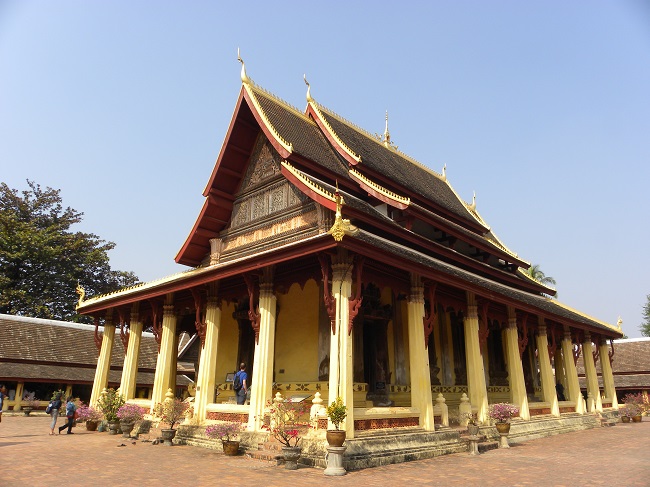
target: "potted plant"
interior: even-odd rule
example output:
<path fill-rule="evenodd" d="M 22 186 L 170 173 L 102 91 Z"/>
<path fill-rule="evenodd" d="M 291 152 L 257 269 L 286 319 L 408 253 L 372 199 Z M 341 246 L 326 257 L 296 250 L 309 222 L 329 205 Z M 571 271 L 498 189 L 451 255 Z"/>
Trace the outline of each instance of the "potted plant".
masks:
<path fill-rule="evenodd" d="M 119 419 L 117 415 L 117 411 L 125 402 L 124 398 L 113 388 L 110 388 L 102 391 L 98 400 L 98 407 L 102 412 L 105 419 L 108 423 L 109 429 L 109 434 L 114 435 L 116 434 L 119 426 Z"/>
<path fill-rule="evenodd" d="M 510 422 L 511 418 L 517 416 L 519 413 L 519 408 L 513 404 L 507 403 L 496 403 L 489 406 L 488 416 L 496 423 L 496 427 L 499 433 L 507 434 L 510 429 Z"/>
<path fill-rule="evenodd" d="M 77 420 L 81 422 L 85 422 L 87 431 L 95 431 L 99 423 L 103 418 L 103 414 L 98 410 L 83 403 L 81 405 L 76 411 L 77 415 Z"/>
<path fill-rule="evenodd" d="M 152 413 L 163 422 L 168 424 L 169 428 L 161 430 L 164 445 L 169 446 L 173 445 L 172 441 L 176 433 L 174 426 L 183 420 L 190 406 L 189 403 L 182 401 L 177 398 L 172 399 L 170 398 L 162 402 L 155 405 Z"/>
<path fill-rule="evenodd" d="M 129 438 L 136 422 L 142 420 L 144 416 L 145 410 L 136 404 L 129 403 L 125 403 L 118 409 L 116 414 L 120 421 L 120 427 L 123 433 L 123 437 Z"/>
<path fill-rule="evenodd" d="M 474 436 L 478 435 L 479 429 L 479 424 L 477 419 L 475 415 L 471 412 L 465 412 L 459 415 L 462 422 L 467 422 L 467 428 L 468 434 Z"/>
<path fill-rule="evenodd" d="M 23 399 L 26 405 L 23 409 L 25 416 L 29 416 L 32 411 L 37 409 L 40 405 L 40 400 L 36 398 L 34 392 L 30 393 L 26 393 Z"/>
<path fill-rule="evenodd" d="M 632 422 L 641 422 L 643 413 L 645 409 L 646 405 L 643 395 L 641 393 L 633 394 L 629 393 L 623 399 L 625 406 L 625 416 L 631 418 Z"/>
<path fill-rule="evenodd" d="M 267 402 L 265 415 L 262 427 L 270 432 L 271 436 L 283 445 L 282 449 L 285 461 L 285 469 L 294 470 L 298 468 L 297 463 L 301 453 L 301 449 L 298 445 L 301 439 L 301 435 L 303 431 L 309 428 L 309 422 L 303 419 L 308 412 L 308 408 L 302 401 L 298 402 L 294 402 L 288 399 L 277 398 Z"/>
<path fill-rule="evenodd" d="M 236 456 L 238 453 L 240 443 L 238 439 L 242 426 L 240 423 L 230 422 L 225 423 L 219 423 L 207 427 L 205 431 L 206 436 L 212 439 L 219 439 L 222 441 L 224 453 L 229 456 Z"/>
<path fill-rule="evenodd" d="M 334 430 L 327 429 L 326 438 L 330 446 L 342 447 L 346 437 L 346 431 L 339 429 L 339 425 L 344 421 L 347 415 L 347 408 L 343 402 L 341 397 L 337 397 L 326 409 L 326 414 L 330 421 L 334 426 Z"/>

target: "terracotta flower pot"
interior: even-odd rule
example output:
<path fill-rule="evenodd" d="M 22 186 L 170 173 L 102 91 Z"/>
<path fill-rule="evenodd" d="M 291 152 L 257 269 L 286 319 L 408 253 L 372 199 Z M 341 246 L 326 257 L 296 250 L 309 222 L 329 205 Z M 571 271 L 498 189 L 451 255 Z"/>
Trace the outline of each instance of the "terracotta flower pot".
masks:
<path fill-rule="evenodd" d="M 501 434 L 507 434 L 509 433 L 511 424 L 509 423 L 496 423 L 496 427 L 497 431 Z"/>
<path fill-rule="evenodd" d="M 630 421 L 630 417 L 628 416 L 622 416 L 621 419 L 623 423 L 629 423 Z"/>
<path fill-rule="evenodd" d="M 223 450 L 225 455 L 230 456 L 234 456 L 238 455 L 239 451 L 240 442 L 238 441 L 223 441 Z"/>
<path fill-rule="evenodd" d="M 86 429 L 89 431 L 96 431 L 98 426 L 98 422 L 96 421 L 86 421 Z"/>
<path fill-rule="evenodd" d="M 642 415 L 635 415 L 637 416 L 632 416 L 632 422 L 641 422 L 642 420 Z"/>
<path fill-rule="evenodd" d="M 346 430 L 326 430 L 326 438 L 330 446 L 341 447 L 345 441 L 346 437 Z"/>

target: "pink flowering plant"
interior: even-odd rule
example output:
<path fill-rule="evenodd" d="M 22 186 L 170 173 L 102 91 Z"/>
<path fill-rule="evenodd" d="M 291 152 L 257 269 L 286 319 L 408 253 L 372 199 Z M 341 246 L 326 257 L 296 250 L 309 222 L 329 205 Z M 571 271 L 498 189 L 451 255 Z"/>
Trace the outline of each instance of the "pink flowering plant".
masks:
<path fill-rule="evenodd" d="M 241 423 L 231 422 L 219 423 L 206 427 L 205 433 L 208 438 L 215 439 L 219 439 L 223 442 L 237 441 L 240 431 L 242 431 L 242 427 Z"/>
<path fill-rule="evenodd" d="M 130 403 L 126 403 L 119 407 L 117 411 L 117 417 L 122 421 L 126 423 L 134 423 L 143 419 L 146 410 L 138 405 Z"/>
<path fill-rule="evenodd" d="M 489 417 L 497 423 L 505 423 L 509 422 L 511 418 L 517 416 L 519 413 L 519 408 L 513 404 L 507 403 L 496 403 L 489 406 L 489 412 L 488 410 Z"/>
<path fill-rule="evenodd" d="M 102 412 L 82 402 L 76 411 L 77 415 L 77 420 L 80 422 L 90 421 L 94 421 L 98 422 L 102 420 L 103 416 Z"/>
<path fill-rule="evenodd" d="M 154 407 L 153 414 L 163 422 L 168 424 L 170 429 L 174 429 L 175 425 L 183 421 L 190 408 L 190 404 L 177 398 L 172 399 L 174 400 L 166 400 L 161 403 L 157 403 Z"/>
<path fill-rule="evenodd" d="M 308 412 L 308 406 L 303 402 L 294 402 L 289 399 L 282 399 L 280 400 L 267 401 L 265 413 L 262 428 L 270 432 L 275 439 L 285 446 L 290 447 L 295 447 L 301 439 L 301 435 L 309 429 Z"/>
<path fill-rule="evenodd" d="M 623 399 L 625 406 L 622 415 L 630 417 L 639 416 L 643 414 L 643 412 L 647 410 L 647 405 L 646 400 L 642 394 L 640 393 L 635 394 L 629 393 Z"/>

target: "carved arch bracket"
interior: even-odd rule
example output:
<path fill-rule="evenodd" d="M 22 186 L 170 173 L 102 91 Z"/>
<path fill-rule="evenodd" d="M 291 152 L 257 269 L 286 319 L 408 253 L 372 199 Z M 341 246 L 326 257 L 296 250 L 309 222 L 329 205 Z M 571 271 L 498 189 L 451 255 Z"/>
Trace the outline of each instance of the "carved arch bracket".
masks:
<path fill-rule="evenodd" d="M 350 300 L 348 305 L 349 307 L 348 335 L 351 335 L 354 320 L 358 313 L 364 298 L 361 296 L 362 272 L 365 260 L 364 256 L 357 255 L 355 258 L 356 289 L 356 294 L 354 299 Z"/>
<path fill-rule="evenodd" d="M 205 316 L 202 312 L 204 308 L 204 301 L 203 296 L 199 290 L 195 288 L 191 288 L 191 292 L 194 299 L 195 307 L 195 327 L 200 338 L 201 348 L 204 348 L 205 342 L 206 327 Z"/>
<path fill-rule="evenodd" d="M 248 316 L 254 331 L 256 344 L 259 344 L 259 339 L 261 315 L 259 311 L 259 306 L 255 307 L 255 303 L 258 302 L 259 290 L 259 284 L 256 288 L 252 274 L 244 274 L 243 277 L 246 283 L 249 296 L 249 305 Z"/>
<path fill-rule="evenodd" d="M 437 283 L 430 283 L 428 290 L 429 292 L 429 312 L 424 314 L 426 315 L 423 317 L 424 335 L 424 339 L 425 349 L 428 349 L 428 344 L 429 338 L 433 330 L 434 325 L 437 319 L 437 313 L 435 299 L 435 295 L 437 284 Z"/>
<path fill-rule="evenodd" d="M 521 335 L 518 339 L 518 345 L 520 358 L 522 358 L 525 349 L 528 343 L 528 313 L 521 313 Z"/>
<path fill-rule="evenodd" d="M 548 326 L 547 324 L 548 336 L 549 334 L 551 339 L 551 343 L 548 347 L 549 360 L 553 359 L 557 349 L 557 342 L 555 334 L 555 330 L 553 325 L 549 324 Z"/>
<path fill-rule="evenodd" d="M 573 354 L 574 364 L 577 364 L 577 362 L 582 350 L 582 345 L 579 343 L 574 343 L 573 346 Z"/>
<path fill-rule="evenodd" d="M 130 334 L 130 329 L 129 331 L 130 323 L 130 313 L 127 314 L 129 318 L 125 318 L 123 309 L 118 308 L 118 312 L 120 332 L 120 338 L 124 348 L 125 354 L 128 349 L 128 346 Z"/>
<path fill-rule="evenodd" d="M 94 333 L 94 342 L 98 351 L 102 351 L 101 350 L 103 339 L 103 332 L 100 336 L 99 329 L 99 316 L 95 315 L 94 318 L 94 324 L 95 328 Z"/>
<path fill-rule="evenodd" d="M 332 334 L 336 333 L 335 313 L 336 311 L 336 298 L 331 294 L 329 281 L 330 267 L 328 256 L 321 252 L 318 256 L 319 263 L 320 263 L 323 281 L 323 299 L 326 310 L 330 319 Z"/>
<path fill-rule="evenodd" d="M 152 331 L 154 335 L 155 340 L 158 346 L 158 353 L 160 349 L 162 333 L 162 315 L 161 306 L 159 301 L 155 299 L 149 299 L 148 301 L 150 305 L 151 311 L 152 327 Z"/>

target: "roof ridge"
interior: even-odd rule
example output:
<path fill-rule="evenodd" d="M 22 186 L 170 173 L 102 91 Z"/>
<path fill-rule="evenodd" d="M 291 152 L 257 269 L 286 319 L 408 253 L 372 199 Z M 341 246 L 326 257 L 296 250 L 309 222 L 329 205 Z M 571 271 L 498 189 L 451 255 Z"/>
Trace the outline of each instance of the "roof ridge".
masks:
<path fill-rule="evenodd" d="M 446 181 L 446 178 L 429 167 L 407 154 L 392 146 L 391 147 L 387 147 L 374 135 L 365 129 L 354 123 L 330 109 L 315 101 L 314 104 L 327 113 L 336 118 L 341 122 L 349 126 L 376 143 L 385 150 L 389 150 L 395 153 L 399 156 L 418 166 L 422 169 L 443 181 Z"/>
<path fill-rule="evenodd" d="M 547 302 L 548 301 L 554 304 L 559 307 L 563 308 L 593 321 L 602 325 L 606 326 L 606 327 L 615 331 L 620 331 L 617 326 L 611 324 L 603 321 L 585 313 L 574 308 L 561 302 L 556 299 L 547 298 Z"/>
<path fill-rule="evenodd" d="M 19 322 L 42 325 L 46 325 L 66 327 L 72 328 L 94 330 L 94 325 L 82 323 L 78 323 L 61 320 L 50 319 L 6 314 L 0 314 L 0 320 L 14 321 Z"/>
<path fill-rule="evenodd" d="M 251 82 L 248 86 L 253 90 L 257 92 L 256 94 L 264 96 L 282 105 L 291 111 L 296 115 L 308 122 L 312 124 L 316 125 L 314 121 L 298 108 L 290 103 L 283 99 L 266 89 L 255 83 Z"/>

